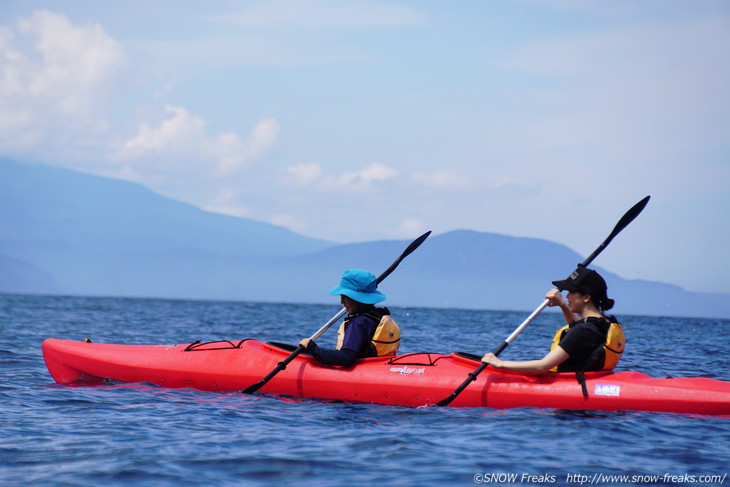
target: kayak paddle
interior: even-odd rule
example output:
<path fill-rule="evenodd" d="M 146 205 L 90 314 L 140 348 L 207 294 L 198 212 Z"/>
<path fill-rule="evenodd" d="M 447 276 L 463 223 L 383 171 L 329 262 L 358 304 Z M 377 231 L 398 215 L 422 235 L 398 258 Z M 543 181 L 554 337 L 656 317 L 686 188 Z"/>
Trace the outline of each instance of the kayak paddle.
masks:
<path fill-rule="evenodd" d="M 606 247 L 612 240 L 617 235 L 637 217 L 648 203 L 650 196 L 647 196 L 626 212 L 616 225 L 612 232 L 594 252 L 584 261 L 577 266 L 581 267 L 587 267 Z M 535 311 L 528 316 L 509 336 L 505 341 L 492 352 L 496 357 L 530 324 L 544 309 L 549 303 L 549 299 L 545 299 Z M 450 396 L 436 403 L 436 406 L 446 406 L 452 402 L 470 383 L 476 380 L 478 375 L 487 367 L 487 364 L 482 362 L 462 383 Z"/>
<path fill-rule="evenodd" d="M 255 392 L 263 386 L 277 374 L 284 369 L 291 361 L 305 350 L 304 346 L 299 345 L 296 350 L 280 363 L 268 374 L 260 381 L 246 388 L 243 393 L 251 393 Z M 387 277 L 391 274 L 402 261 L 406 257 L 418 248 L 426 239 L 432 231 L 428 231 L 412 242 L 398 258 L 391 264 L 392 265 L 376 278 L 376 285 L 383 281 Z M 340 311 L 321 327 L 315 334 L 310 337 L 310 340 L 315 340 L 321 336 L 329 327 L 340 319 L 346 312 L 344 306 Z"/>

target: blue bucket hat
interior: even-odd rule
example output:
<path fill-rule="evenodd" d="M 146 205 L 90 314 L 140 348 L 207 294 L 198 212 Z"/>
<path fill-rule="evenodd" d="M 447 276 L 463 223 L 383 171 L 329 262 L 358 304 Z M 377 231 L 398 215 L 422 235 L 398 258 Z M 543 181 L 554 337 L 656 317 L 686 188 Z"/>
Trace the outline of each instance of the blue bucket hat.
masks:
<path fill-rule="evenodd" d="M 339 285 L 330 290 L 330 295 L 344 295 L 358 302 L 366 304 L 375 304 L 385 300 L 386 296 L 381 292 L 377 290 L 377 280 L 375 275 L 367 271 L 354 269 L 344 271 Z"/>

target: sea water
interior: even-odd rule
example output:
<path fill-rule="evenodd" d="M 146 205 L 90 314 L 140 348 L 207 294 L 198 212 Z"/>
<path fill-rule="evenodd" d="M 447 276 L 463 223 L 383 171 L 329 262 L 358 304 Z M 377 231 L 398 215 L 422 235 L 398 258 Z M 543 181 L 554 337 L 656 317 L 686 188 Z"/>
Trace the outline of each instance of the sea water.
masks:
<path fill-rule="evenodd" d="M 126 344 L 170 344 L 245 338 L 292 343 L 312 334 L 341 308 L 335 300 L 331 305 L 0 295 L 0 486 L 299 486 L 574 485 L 730 485 L 730 419 L 686 415 L 631 412 L 572 412 L 530 408 L 499 410 L 484 408 L 414 408 L 304 400 L 255 394 L 201 392 L 193 389 L 167 389 L 146 384 L 68 387 L 55 384 L 44 366 L 40 342 L 48 337 Z M 705 376 L 730 381 L 730 320 L 621 316 L 629 342 L 619 369 L 640 371 L 656 377 Z M 485 352 L 497 347 L 530 312 L 411 308 L 391 305 L 391 313 L 403 330 L 402 352 Z M 502 353 L 503 358 L 522 360 L 542 357 L 563 317 L 545 311 Z M 334 344 L 335 327 L 320 338 L 320 344 Z"/>

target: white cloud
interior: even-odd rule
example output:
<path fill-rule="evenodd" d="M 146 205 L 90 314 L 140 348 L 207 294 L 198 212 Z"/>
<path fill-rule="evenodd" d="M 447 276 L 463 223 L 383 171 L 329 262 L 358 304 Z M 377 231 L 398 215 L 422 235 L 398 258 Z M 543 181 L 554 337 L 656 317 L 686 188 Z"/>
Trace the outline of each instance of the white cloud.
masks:
<path fill-rule="evenodd" d="M 208 204 L 202 208 L 208 211 L 243 218 L 247 218 L 251 217 L 251 210 L 240 204 L 238 199 L 239 195 L 238 192 L 230 188 L 221 188 L 219 191 L 217 196 Z"/>
<path fill-rule="evenodd" d="M 209 134 L 206 120 L 179 106 L 167 106 L 159 122 L 140 122 L 135 133 L 113 148 L 111 125 L 106 118 L 110 91 L 119 87 L 120 76 L 128 65 L 124 48 L 98 24 L 75 25 L 64 15 L 40 9 L 12 26 L 0 26 L 0 154 L 36 154 L 42 160 L 53 154 L 52 162 L 134 180 L 146 184 L 162 184 L 166 178 L 183 180 L 183 174 L 198 182 L 201 175 L 210 178 L 230 176 L 265 155 L 276 142 L 280 128 L 276 119 L 263 119 L 257 123 L 248 137 L 244 138 L 234 132 Z M 95 166 L 89 167 L 88 160 L 94 160 Z M 116 120 L 120 127 L 125 122 Z"/>
<path fill-rule="evenodd" d="M 121 46 L 104 32 L 100 25 L 94 24 L 82 27 L 74 26 L 65 16 L 47 11 L 36 11 L 29 19 L 20 21 L 18 32 L 34 41 L 36 50 L 42 60 L 28 86 L 28 91 L 34 95 L 58 97 L 61 108 L 68 113 L 72 113 L 89 104 L 88 96 L 81 96 L 114 76 L 124 59 L 124 55 Z"/>
<path fill-rule="evenodd" d="M 470 187 L 474 184 L 466 176 L 447 170 L 441 170 L 432 172 L 417 172 L 412 175 L 413 181 L 424 186 L 440 190 L 459 191 Z"/>
<path fill-rule="evenodd" d="M 312 187 L 316 184 L 321 184 L 324 174 L 320 164 L 314 163 L 302 163 L 288 168 L 284 170 L 285 180 L 289 185 L 300 187 Z"/>
<path fill-rule="evenodd" d="M 244 160 L 256 159 L 266 155 L 268 151 L 275 143 L 280 130 L 280 124 L 275 120 L 270 118 L 259 121 L 256 125 L 245 147 L 244 156 Z"/>
<path fill-rule="evenodd" d="M 359 187 L 363 189 L 366 189 L 370 187 L 371 183 L 382 181 L 396 177 L 399 174 L 393 169 L 380 163 L 375 163 L 359 171 L 344 173 L 339 179 L 339 184 L 350 187 Z"/>
<path fill-rule="evenodd" d="M 140 123 L 137 135 L 125 142 L 124 147 L 133 152 L 159 152 L 172 151 L 184 153 L 192 146 L 197 145 L 206 138 L 204 133 L 205 123 L 202 118 L 193 116 L 182 107 L 167 106 L 165 110 L 170 116 L 155 128 L 145 123 Z"/>
<path fill-rule="evenodd" d="M 266 119 L 257 123 L 248 140 L 244 141 L 236 133 L 228 132 L 217 135 L 209 135 L 206 130 L 206 121 L 201 117 L 192 114 L 183 107 L 169 106 L 165 108 L 166 118 L 155 126 L 145 123 L 139 123 L 137 134 L 126 141 L 118 154 L 120 160 L 145 161 L 155 160 L 165 165 L 196 167 L 208 176 L 229 176 L 244 167 L 250 162 L 265 155 L 268 149 L 275 143 L 279 129 L 278 121 L 271 119 Z"/>
<path fill-rule="evenodd" d="M 284 227 L 295 232 L 302 233 L 307 230 L 307 224 L 302 220 L 289 213 L 284 214 L 276 214 L 272 215 L 269 219 L 269 223 L 279 226 Z"/>
<path fill-rule="evenodd" d="M 284 172 L 283 183 L 287 186 L 309 189 L 313 191 L 331 191 L 335 190 L 346 191 L 370 191 L 373 187 L 373 183 L 384 181 L 395 177 L 399 174 L 394 169 L 379 163 L 374 163 L 356 172 L 346 172 L 339 175 L 329 175 L 324 172 L 320 164 L 316 163 L 303 163 L 287 168 Z"/>
<path fill-rule="evenodd" d="M 422 220 L 414 218 L 408 218 L 401 222 L 397 229 L 396 233 L 400 236 L 405 237 L 414 237 L 421 234 L 425 231 L 426 227 L 425 223 Z"/>
<path fill-rule="evenodd" d="M 0 27 L 0 140 L 0 150 L 11 151 L 35 148 L 43 144 L 58 144 L 57 149 L 76 143 L 89 143 L 88 134 L 106 131 L 108 124 L 101 114 L 105 94 L 115 77 L 127 63 L 123 48 L 97 24 L 73 25 L 66 16 L 40 9 L 19 22 L 16 27 Z"/>

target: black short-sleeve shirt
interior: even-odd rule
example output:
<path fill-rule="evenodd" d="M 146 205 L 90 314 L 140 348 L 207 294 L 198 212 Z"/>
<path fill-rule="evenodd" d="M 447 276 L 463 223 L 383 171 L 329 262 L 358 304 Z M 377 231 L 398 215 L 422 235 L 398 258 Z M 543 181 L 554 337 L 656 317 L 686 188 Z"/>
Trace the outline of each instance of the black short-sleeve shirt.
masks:
<path fill-rule="evenodd" d="M 570 356 L 567 360 L 558 366 L 558 371 L 562 372 L 586 370 L 600 370 L 605 357 L 603 348 L 610 325 L 609 321 L 604 318 L 589 317 L 572 323 L 558 345 Z"/>

